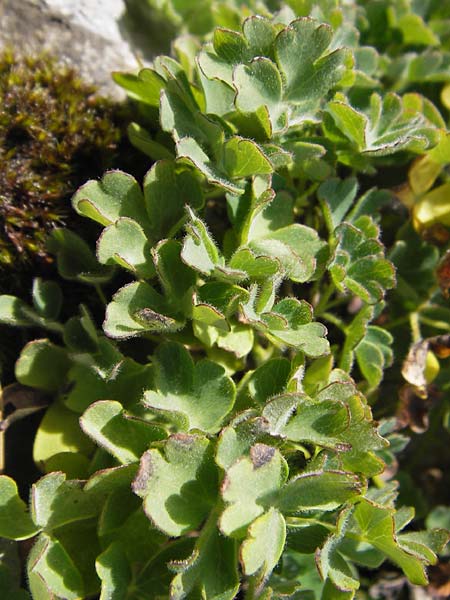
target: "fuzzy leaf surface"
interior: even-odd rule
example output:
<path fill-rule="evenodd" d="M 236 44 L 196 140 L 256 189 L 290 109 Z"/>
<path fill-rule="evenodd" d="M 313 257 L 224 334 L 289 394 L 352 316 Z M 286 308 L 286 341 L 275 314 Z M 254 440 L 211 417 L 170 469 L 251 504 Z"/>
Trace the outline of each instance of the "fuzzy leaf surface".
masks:
<path fill-rule="evenodd" d="M 222 514 L 219 523 L 220 529 L 225 535 L 239 537 L 245 532 L 245 528 L 255 519 L 264 513 L 271 506 L 271 496 L 277 495 L 280 489 L 285 482 L 288 474 L 287 464 L 279 451 L 272 447 L 259 443 L 251 448 L 249 457 L 241 458 L 229 468 L 222 486 L 222 497 L 228 506 Z"/>
<path fill-rule="evenodd" d="M 221 56 L 219 60 L 213 60 L 217 77 L 230 84 L 230 71 L 225 65 L 234 61 L 235 67 L 233 72 L 232 83 L 237 91 L 235 102 L 236 108 L 244 114 L 251 114 L 254 119 L 269 119 L 269 128 L 266 124 L 261 129 L 275 134 L 280 133 L 290 126 L 295 126 L 305 121 L 314 120 L 321 101 L 343 76 L 349 64 L 349 56 L 346 49 L 329 50 L 332 34 L 332 29 L 309 18 L 301 18 L 292 22 L 278 33 L 267 21 L 247 20 L 244 25 L 243 46 L 247 42 L 247 50 L 232 59 L 228 56 Z M 264 29 L 262 40 L 255 43 L 255 29 Z M 211 64 L 209 76 L 214 72 Z M 263 116 L 262 110 L 266 111 L 267 117 Z M 216 53 L 220 52 L 216 46 Z"/>
<path fill-rule="evenodd" d="M 326 338 L 327 330 L 323 324 L 312 321 L 312 308 L 307 302 L 298 300 L 294 298 L 286 298 L 280 301 L 269 311 L 258 311 L 258 305 L 261 301 L 261 295 L 258 299 L 258 286 L 251 286 L 249 301 L 242 305 L 243 314 L 247 321 L 255 327 L 272 336 L 283 343 L 301 350 L 307 355 L 313 357 L 321 356 L 329 352 L 329 344 Z"/>
<path fill-rule="evenodd" d="M 75 522 L 93 518 L 99 513 L 100 507 L 95 500 L 94 496 L 84 491 L 82 483 L 78 481 L 66 480 L 66 476 L 62 473 L 55 472 L 47 475 L 33 485 L 31 500 L 33 519 L 40 527 L 48 533 L 57 528 Z"/>
<path fill-rule="evenodd" d="M 171 564 L 172 569 L 177 572 L 170 586 L 171 599 L 181 600 L 189 594 L 198 594 L 206 600 L 231 600 L 235 597 L 239 587 L 239 580 L 237 568 L 237 556 L 236 542 L 220 534 L 214 522 L 206 524 L 196 544 L 192 555 L 184 561 L 176 561 Z"/>
<path fill-rule="evenodd" d="M 241 544 L 240 555 L 241 561 L 246 575 L 252 575 L 258 572 L 258 576 L 265 581 L 279 561 L 283 551 L 286 539 L 286 526 L 285 521 L 281 513 L 276 509 L 271 507 L 268 512 L 260 516 L 253 522 L 249 528 L 247 539 Z"/>
<path fill-rule="evenodd" d="M 132 176 L 120 171 L 109 171 L 103 177 L 101 181 L 89 181 L 77 191 L 72 200 L 73 207 L 78 213 L 94 220 L 105 226 L 110 225 L 115 222 L 121 217 L 127 217 L 137 222 L 147 232 L 148 222 L 142 191 L 138 183 Z"/>
<path fill-rule="evenodd" d="M 188 170 L 178 168 L 173 161 L 164 160 L 156 162 L 145 177 L 143 189 L 145 202 L 149 219 L 149 229 L 153 240 L 160 240 L 167 237 L 177 229 L 183 221 L 185 216 L 185 206 L 189 205 L 192 209 L 200 209 L 204 201 L 199 181 L 195 174 Z"/>
<path fill-rule="evenodd" d="M 225 374 L 223 367 L 209 360 L 202 360 L 194 365 L 191 357 L 187 350 L 180 344 L 167 342 L 158 348 L 154 358 L 156 391 L 146 391 L 144 403 L 148 408 L 164 415 L 175 423 L 182 432 L 197 429 L 209 433 L 215 433 L 219 428 L 222 421 L 234 404 L 235 392 L 234 382 Z"/>
<path fill-rule="evenodd" d="M 368 116 L 358 111 L 344 102 L 338 101 L 333 101 L 328 104 L 327 109 L 332 116 L 335 123 L 352 142 L 360 152 L 367 156 L 385 156 L 404 150 L 420 153 L 424 150 L 435 145 L 438 139 L 438 133 L 435 127 L 435 123 L 426 116 L 426 101 L 418 95 L 408 94 L 402 98 L 393 93 L 388 93 L 382 98 L 377 94 L 372 94 Z"/>
<path fill-rule="evenodd" d="M 41 528 L 33 522 L 33 520 L 27 511 L 26 505 L 21 499 L 18 492 L 16 483 L 10 478 L 4 475 L 0 475 L 0 535 L 4 538 L 18 540 L 27 539 L 34 536 Z"/>
<path fill-rule="evenodd" d="M 100 600 L 119 600 L 127 595 L 129 586 L 132 580 L 132 572 L 125 553 L 122 548 L 120 543 L 116 542 L 111 544 L 96 560 L 96 570 L 102 582 Z"/>
<path fill-rule="evenodd" d="M 205 437 L 195 435 L 175 434 L 168 439 L 162 452 L 156 449 L 149 450 L 142 456 L 138 473 L 133 483 L 133 491 L 144 500 L 144 511 L 158 529 L 170 536 L 176 537 L 194 529 L 202 522 L 214 502 L 216 493 L 217 477 L 212 457 L 210 443 Z"/>
<path fill-rule="evenodd" d="M 120 462 L 126 464 L 139 461 L 144 451 L 148 449 L 152 442 L 166 438 L 164 430 L 146 421 L 134 417 L 124 411 L 122 406 L 119 402 L 106 400 L 97 402 L 90 406 L 80 419 L 80 425 L 84 432 L 100 446 L 104 448 Z"/>
<path fill-rule="evenodd" d="M 108 226 L 103 232 L 97 243 L 97 255 L 98 259 L 101 264 L 117 264 L 135 273 L 138 277 L 149 278 L 153 276 L 155 272 L 150 252 L 150 245 L 146 236 L 140 225 L 133 220 L 125 217 L 121 217 L 114 223 Z"/>
<path fill-rule="evenodd" d="M 171 315 L 172 311 L 163 296 L 145 282 L 134 282 L 123 287 L 116 293 L 107 307 L 103 329 L 108 336 L 117 339 L 134 337 L 147 332 L 175 331 L 183 326 L 183 322 Z"/>
<path fill-rule="evenodd" d="M 67 229 L 54 229 L 51 234 L 48 241 L 48 247 L 50 252 L 56 255 L 59 274 L 65 279 L 71 280 L 75 280 L 79 282 L 93 285 L 104 283 L 110 280 L 113 274 L 112 266 L 99 264 L 89 246 L 82 238 L 73 232 Z"/>
<path fill-rule="evenodd" d="M 28 574 L 31 592 L 34 597 L 43 598 L 49 600 L 55 596 L 69 600 L 76 600 L 84 595 L 84 582 L 81 574 L 62 544 L 57 540 L 45 534 L 41 534 L 31 552 L 28 559 Z"/>
<path fill-rule="evenodd" d="M 340 471 L 317 471 L 303 473 L 292 479 L 282 489 L 278 505 L 282 512 L 297 512 L 311 510 L 334 510 L 352 498 L 360 494 L 363 489 L 359 478 L 352 473 Z"/>
<path fill-rule="evenodd" d="M 363 218 L 358 221 L 359 227 L 345 223 L 341 224 L 335 231 L 338 242 L 334 257 L 328 268 L 338 289 L 344 291 L 350 291 L 369 304 L 373 304 L 382 299 L 386 290 L 392 288 L 395 283 L 395 273 L 393 265 L 384 257 L 384 249 L 378 238 L 378 230 L 368 218 Z"/>
<path fill-rule="evenodd" d="M 357 506 L 352 516 L 352 529 L 356 532 L 370 544 L 385 554 L 391 561 L 400 566 L 410 581 L 417 585 L 424 585 L 428 582 L 425 570 L 425 562 L 422 557 L 415 552 L 410 550 L 403 549 L 396 537 L 392 509 L 384 508 L 373 503 L 368 500 L 363 499 Z"/>
<path fill-rule="evenodd" d="M 16 364 L 15 371 L 17 380 L 22 384 L 49 392 L 56 392 L 64 382 L 70 366 L 70 359 L 65 349 L 52 343 L 47 339 L 32 341 L 25 346 Z"/>

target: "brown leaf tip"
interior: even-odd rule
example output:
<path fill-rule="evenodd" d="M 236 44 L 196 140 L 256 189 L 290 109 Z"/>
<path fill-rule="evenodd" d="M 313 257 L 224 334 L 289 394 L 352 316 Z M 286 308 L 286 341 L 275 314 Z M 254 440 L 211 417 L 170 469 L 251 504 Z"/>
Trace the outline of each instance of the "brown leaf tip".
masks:
<path fill-rule="evenodd" d="M 256 443 L 250 450 L 250 455 L 254 468 L 257 469 L 263 466 L 271 461 L 275 453 L 275 448 L 261 443 Z"/>
<path fill-rule="evenodd" d="M 170 436 L 170 440 L 172 440 L 179 446 L 183 446 L 187 448 L 188 448 L 195 444 L 197 437 L 194 435 L 187 434 L 183 433 L 177 433 Z"/>
<path fill-rule="evenodd" d="M 148 483 L 153 474 L 153 464 L 152 460 L 151 451 L 147 451 L 142 455 L 139 469 L 135 478 L 132 484 L 132 488 L 133 492 L 139 496 L 145 495 L 147 491 L 148 487 Z"/>

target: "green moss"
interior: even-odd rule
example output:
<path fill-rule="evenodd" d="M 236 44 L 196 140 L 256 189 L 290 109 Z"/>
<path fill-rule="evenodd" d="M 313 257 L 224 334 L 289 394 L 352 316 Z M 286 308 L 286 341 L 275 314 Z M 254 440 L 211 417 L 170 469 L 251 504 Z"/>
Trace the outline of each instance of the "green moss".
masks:
<path fill-rule="evenodd" d="M 19 57 L 7 49 L 0 56 L 0 274 L 4 285 L 13 269 L 16 277 L 23 270 L 28 271 L 51 260 L 46 251 L 46 235 L 54 226 L 69 225 L 74 226 L 74 214 L 70 207 L 70 195 L 87 177 L 96 176 L 112 165 L 121 135 L 122 108 L 113 102 L 95 95 L 95 88 L 81 80 L 75 71 L 59 64 L 48 55 Z"/>
<path fill-rule="evenodd" d="M 95 225 L 90 231 L 71 208 L 70 199 L 75 190 L 90 177 L 99 177 L 107 168 L 130 163 L 139 170 L 140 164 L 127 140 L 126 125 L 130 118 L 128 106 L 97 96 L 95 87 L 82 81 L 75 71 L 59 64 L 50 55 L 19 56 L 8 49 L 0 53 L 0 293 L 15 294 L 28 301 L 31 278 L 38 276 L 52 278 L 57 276 L 53 258 L 47 253 L 46 242 L 48 234 L 53 227 L 66 225 L 77 230 L 85 237 L 96 237 Z M 0 326 L 0 365 L 3 384 L 13 380 L 14 363 L 21 347 L 28 340 L 29 332 L 19 336 L 9 328 Z M 74 286 L 67 281 L 64 285 L 66 295 L 74 306 L 85 300 L 91 291 L 83 285 Z"/>

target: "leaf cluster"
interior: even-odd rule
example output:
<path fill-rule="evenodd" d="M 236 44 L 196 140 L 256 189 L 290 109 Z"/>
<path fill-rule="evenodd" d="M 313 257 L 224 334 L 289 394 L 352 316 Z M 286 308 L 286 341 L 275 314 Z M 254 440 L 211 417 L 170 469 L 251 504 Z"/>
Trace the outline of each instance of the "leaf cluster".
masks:
<path fill-rule="evenodd" d="M 115 73 L 115 79 L 141 107 L 149 129 L 135 123 L 129 127 L 132 141 L 155 161 L 142 182 L 117 169 L 83 185 L 72 198 L 74 211 L 103 227 L 94 250 L 74 232 L 56 228 L 48 242 L 62 278 L 88 286 L 106 301 L 101 328 L 85 304 L 68 320 L 62 317 L 63 294 L 55 283 L 36 279 L 30 304 L 12 295 L 0 296 L 0 322 L 45 331 L 45 336 L 26 344 L 16 365 L 16 381 L 51 398 L 34 440 L 34 459 L 45 475 L 33 485 L 28 511 L 11 478 L 0 478 L 0 536 L 15 540 L 36 537 L 26 565 L 32 598 L 197 598 L 230 600 L 240 594 L 248 598 L 354 598 L 361 584 L 357 566 L 376 570 L 388 559 L 414 584 L 427 585 L 426 566 L 435 563 L 449 535 L 440 527 L 418 532 L 404 529 L 414 517 L 414 509 L 396 506 L 398 485 L 384 469 L 393 466 L 406 441 L 385 422 L 382 429 L 372 417 L 371 403 L 393 358 L 393 337 L 383 326 L 386 293 L 397 283 L 394 261 L 402 278 L 402 245 L 400 239 L 388 258 L 381 236 L 380 217 L 394 205 L 391 193 L 364 185 L 366 174 L 382 176 L 385 168 L 418 157 L 440 156 L 445 137 L 443 118 L 428 98 L 378 89 L 366 48 L 359 44 L 352 13 L 325 2 L 292 4 L 275 13 L 241 18 L 235 28 L 220 26 L 203 42 L 191 36 L 175 40 L 172 56 L 161 56 L 137 74 Z M 438 260 L 427 246 L 425 261 Z M 417 223 L 427 210 L 415 207 Z"/>
<path fill-rule="evenodd" d="M 338 30 L 340 39 L 344 39 L 346 45 L 354 50 L 356 66 L 356 76 L 361 86 L 372 89 L 377 87 L 396 92 L 423 90 L 428 97 L 442 102 L 448 109 L 450 44 L 448 29 L 449 10 L 447 4 L 433 0 L 425 2 L 417 2 L 413 0 L 378 0 L 374 2 L 359 0 L 350 4 L 334 0 L 289 0 L 283 3 L 276 0 L 255 0 L 243 3 L 236 0 L 225 2 L 214 0 L 203 0 L 194 7 L 188 2 L 168 0 L 161 2 L 150 0 L 143 2 L 127 0 L 127 7 L 130 18 L 143 29 L 151 30 L 158 38 L 161 47 L 168 47 L 176 35 L 193 34 L 207 39 L 216 26 L 237 30 L 242 19 L 253 13 L 268 16 L 274 12 L 292 11 L 299 17 L 311 16 L 321 21 L 328 23 Z"/>

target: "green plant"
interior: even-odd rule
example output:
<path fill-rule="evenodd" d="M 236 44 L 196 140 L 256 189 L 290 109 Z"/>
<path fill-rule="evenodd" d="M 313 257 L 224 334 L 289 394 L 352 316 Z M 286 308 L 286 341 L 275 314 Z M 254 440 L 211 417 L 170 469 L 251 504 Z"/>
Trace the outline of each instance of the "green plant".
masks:
<path fill-rule="evenodd" d="M 355 26 L 338 10 L 334 28 L 286 8 L 273 16 L 246 18 L 240 31 L 218 28 L 203 46 L 186 37 L 174 42 L 175 58 L 159 57 L 138 75 L 115 74 L 116 81 L 145 106 L 156 137 L 136 124 L 130 129 L 136 143 L 156 160 L 141 186 L 125 172 L 111 171 L 81 187 L 73 198 L 73 209 L 103 226 L 95 253 L 75 233 L 57 228 L 49 240 L 61 277 L 91 285 L 103 297 L 103 284 L 121 286 L 107 305 L 101 331 L 85 306 L 65 323 L 59 320 L 62 296 L 54 282 L 35 281 L 32 306 L 11 295 L 0 296 L 0 320 L 11 325 L 44 328 L 48 335 L 25 346 L 15 368 L 18 382 L 54 397 L 35 436 L 34 459 L 46 474 L 33 485 L 29 513 L 11 478 L 0 478 L 0 535 L 16 541 L 37 536 L 26 565 L 32 598 L 173 598 L 298 598 L 334 600 L 365 596 L 364 569 L 376 569 L 387 560 L 401 569 L 412 584 L 427 585 L 426 565 L 434 564 L 448 537 L 438 518 L 425 530 L 405 529 L 414 517 L 414 509 L 396 505 L 395 456 L 409 440 L 395 432 L 396 422 L 384 421 L 379 430 L 371 412 L 386 368 L 393 363 L 392 336 L 382 324 L 391 318 L 384 295 L 395 286 L 394 260 L 402 276 L 400 238 L 388 258 L 380 236 L 381 216 L 394 214 L 392 193 L 368 186 L 366 179 L 407 163 L 415 156 L 430 157 L 446 141 L 445 121 L 430 101 L 416 94 L 385 93 L 353 55 L 362 53 L 356 39 L 341 35 Z M 4 589 L 20 598 L 27 596 L 5 569 Z M 398 287 L 392 306 L 401 313 L 407 299 Z M 440 254 L 426 246 L 423 259 Z M 417 335 L 417 315 L 410 320 Z"/>
<path fill-rule="evenodd" d="M 127 0 L 126 4 L 130 19 L 143 34 L 151 32 L 151 37 L 163 51 L 167 51 L 176 35 L 193 35 L 201 39 L 209 39 L 215 26 L 238 30 L 242 19 L 254 13 L 267 16 L 275 11 L 293 13 L 299 17 L 311 16 L 339 30 L 339 39 L 353 49 L 360 87 L 379 88 L 396 92 L 420 91 L 438 105 L 450 108 L 450 38 L 448 34 L 448 23 L 450 11 L 447 3 L 436 0 L 361 0 L 345 3 L 338 0 L 288 0 L 284 3 L 277 0 L 251 0 L 244 2 L 237 0 L 203 0 L 194 4 L 186 0 Z M 352 90 L 358 97 L 361 90 Z"/>
<path fill-rule="evenodd" d="M 7 48 L 0 53 L 0 293 L 15 293 L 22 298 L 27 298 L 31 277 L 36 276 L 50 277 L 55 275 L 53 259 L 47 250 L 47 236 L 56 227 L 67 226 L 84 229 L 86 239 L 95 240 L 95 230 L 80 224 L 80 220 L 70 207 L 70 199 L 77 187 L 89 177 L 97 177 L 120 160 L 132 166 L 133 160 L 127 161 L 131 146 L 124 141 L 123 128 L 130 111 L 126 105 L 98 96 L 95 87 L 82 81 L 75 71 L 59 64 L 49 55 L 22 55 Z M 1 335 L 3 341 L 0 356 L 3 381 L 10 381 L 14 362 L 27 338 L 13 333 L 2 326 Z M 83 294 L 71 286 L 66 292 L 81 299 Z"/>

